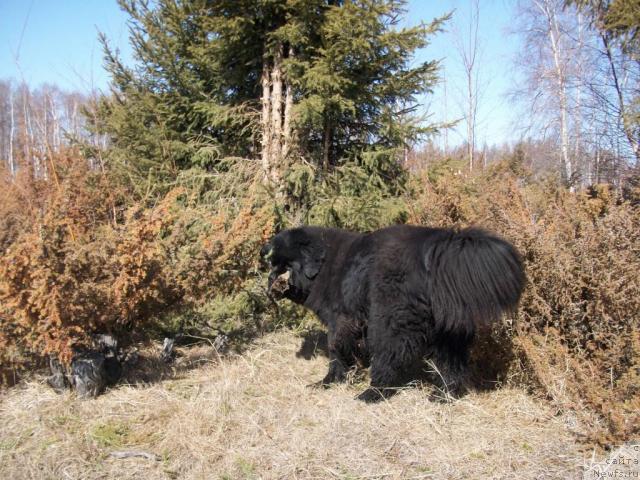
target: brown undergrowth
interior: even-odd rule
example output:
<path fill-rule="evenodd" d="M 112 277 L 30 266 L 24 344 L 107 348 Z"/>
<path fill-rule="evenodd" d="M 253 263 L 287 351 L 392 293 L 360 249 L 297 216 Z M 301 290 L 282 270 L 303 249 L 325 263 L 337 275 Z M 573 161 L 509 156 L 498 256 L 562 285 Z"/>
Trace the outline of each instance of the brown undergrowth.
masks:
<path fill-rule="evenodd" d="M 260 185 L 260 176 L 253 162 L 235 159 L 216 172 L 185 172 L 154 199 L 134 198 L 106 175 L 89 169 L 76 154 L 60 157 L 55 177 L 39 181 L 2 178 L 0 212 L 2 226 L 0 268 L 0 373 L 14 379 L 16 370 L 51 352 L 65 360 L 95 332 L 112 332 L 125 339 L 159 330 L 165 333 L 178 331 L 209 337 L 224 333 L 244 344 L 255 335 L 283 324 L 296 325 L 306 320 L 286 302 L 277 306 L 266 297 L 257 252 L 279 225 L 294 225 L 305 215 L 282 208 Z M 370 190 L 360 201 L 356 189 L 335 193 L 347 197 L 349 208 L 339 208 L 327 201 L 321 216 L 315 203 L 308 218 L 337 225 L 363 225 L 374 229 L 391 220 L 434 226 L 482 226 L 501 234 L 516 245 L 525 259 L 528 283 L 518 314 L 477 343 L 475 373 L 483 387 L 498 383 L 528 387 L 544 394 L 560 413 L 574 412 L 584 439 L 604 445 L 633 439 L 640 435 L 640 247 L 640 217 L 637 202 L 627 201 L 605 184 L 572 194 L 553 179 L 533 181 L 517 162 L 506 161 L 468 177 L 443 164 L 410 177 L 406 195 L 389 198 Z M 320 197 L 311 189 L 306 195 L 311 198 L 330 198 L 334 191 L 325 187 Z M 389 208 L 390 215 L 375 215 L 364 205 L 375 203 L 374 213 Z"/>
<path fill-rule="evenodd" d="M 516 245 L 524 257 L 528 279 L 528 284 L 515 322 L 510 321 L 504 326 L 502 350 L 507 342 L 513 342 L 513 354 L 504 357 L 508 363 L 505 377 L 544 392 L 561 411 L 577 411 L 587 426 L 589 440 L 607 444 L 638 438 L 640 431 L 640 225 L 640 210 L 632 202 L 626 201 L 605 185 L 596 186 L 585 192 L 571 193 L 552 180 L 532 182 L 518 164 L 506 162 L 495 166 L 479 175 L 466 177 L 441 171 L 416 179 L 416 197 L 410 204 L 412 223 L 448 226 L 479 225 L 499 233 Z M 488 356 L 496 356 L 494 347 Z"/>
<path fill-rule="evenodd" d="M 51 354 L 68 363 L 76 350 L 88 344 L 92 333 L 112 333 L 122 340 L 131 337 L 131 332 L 142 334 L 172 312 L 195 308 L 208 297 L 227 296 L 252 288 L 246 281 L 256 282 L 259 249 L 272 234 L 274 222 L 273 208 L 261 200 L 258 182 L 248 185 L 240 198 L 219 197 L 208 203 L 200 201 L 197 189 L 177 184 L 153 203 L 127 198 L 127 193 L 101 172 L 91 171 L 80 157 L 71 155 L 57 160 L 56 178 L 38 181 L 5 180 L 3 211 L 0 216 L 7 229 L 4 233 L 0 263 L 0 360 L 6 375 L 34 358 Z M 257 304 L 267 304 L 263 294 Z M 219 325 L 211 325 L 214 334 Z"/>

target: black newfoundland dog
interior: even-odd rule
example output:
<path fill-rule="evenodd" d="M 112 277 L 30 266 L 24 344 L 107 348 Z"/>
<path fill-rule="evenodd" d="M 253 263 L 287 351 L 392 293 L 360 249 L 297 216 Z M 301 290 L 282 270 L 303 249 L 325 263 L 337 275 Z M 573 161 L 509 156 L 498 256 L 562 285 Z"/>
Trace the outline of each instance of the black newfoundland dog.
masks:
<path fill-rule="evenodd" d="M 447 390 L 456 393 L 463 383 L 471 343 L 479 326 L 500 318 L 503 313 L 516 307 L 525 283 L 525 277 L 520 256 L 511 244 L 480 229 L 471 228 L 460 231 L 400 225 L 365 234 L 330 228 L 304 227 L 282 231 L 263 247 L 261 254 L 271 265 L 268 288 L 278 298 L 287 298 L 312 310 L 328 328 L 330 362 L 329 371 L 319 386 L 344 381 L 347 371 L 360 360 L 371 364 L 371 386 L 357 397 L 362 400 L 373 403 L 390 395 L 402 384 L 403 373 L 416 361 L 428 355 L 434 359 Z"/>

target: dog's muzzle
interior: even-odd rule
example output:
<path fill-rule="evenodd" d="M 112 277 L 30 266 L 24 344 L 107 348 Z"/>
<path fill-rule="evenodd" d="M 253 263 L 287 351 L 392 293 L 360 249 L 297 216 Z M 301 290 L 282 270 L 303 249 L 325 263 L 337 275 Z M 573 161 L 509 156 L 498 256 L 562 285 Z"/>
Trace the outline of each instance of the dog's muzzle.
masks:
<path fill-rule="evenodd" d="M 289 281 L 290 276 L 290 272 L 288 270 L 283 273 L 279 274 L 272 272 L 270 273 L 268 281 L 268 292 L 278 298 L 282 298 L 290 288 Z"/>

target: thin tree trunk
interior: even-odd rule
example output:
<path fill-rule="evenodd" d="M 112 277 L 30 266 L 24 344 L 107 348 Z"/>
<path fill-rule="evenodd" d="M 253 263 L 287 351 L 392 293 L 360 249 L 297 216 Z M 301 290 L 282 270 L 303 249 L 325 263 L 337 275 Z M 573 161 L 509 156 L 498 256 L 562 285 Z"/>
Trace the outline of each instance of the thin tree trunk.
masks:
<path fill-rule="evenodd" d="M 473 12 L 469 24 L 469 40 L 468 51 L 470 56 L 467 68 L 468 117 L 467 124 L 468 155 L 469 161 L 469 168 L 471 172 L 474 166 L 475 136 L 475 96 L 477 93 L 474 88 L 474 73 L 475 61 L 477 50 L 478 15 L 475 16 L 475 24 Z M 471 9 L 475 8 L 476 13 L 478 13 L 478 3 L 471 2 Z M 475 35 L 473 34 L 475 26 Z"/>
<path fill-rule="evenodd" d="M 9 147 L 9 164 L 11 175 L 15 177 L 16 170 L 13 147 L 13 143 L 15 132 L 15 123 L 14 104 L 13 89 L 11 84 L 9 85 L 10 99 L 9 98 L 10 106 L 10 124 Z"/>
<path fill-rule="evenodd" d="M 60 121 L 57 106 L 53 96 L 52 96 L 50 100 L 50 104 L 52 116 L 52 139 L 53 147 L 54 151 L 59 152 L 61 147 L 60 128 Z"/>
<path fill-rule="evenodd" d="M 271 137 L 271 86 L 270 79 L 269 64 L 265 58 L 261 77 L 262 95 L 261 101 L 262 105 L 262 115 L 261 119 L 262 133 L 261 145 L 262 149 L 261 154 L 263 171 L 266 178 L 271 178 L 271 170 L 273 167 L 272 163 L 270 143 Z"/>
<path fill-rule="evenodd" d="M 47 156 L 47 151 L 50 151 L 51 145 L 49 130 L 48 117 L 47 111 L 48 105 L 48 93 L 45 91 L 42 98 L 42 134 L 41 143 L 44 144 L 40 147 L 41 153 L 41 157 Z M 36 126 L 38 126 L 37 111 L 36 113 Z"/>
<path fill-rule="evenodd" d="M 294 140 L 292 131 L 293 89 L 283 70 L 283 63 L 285 56 L 285 49 L 283 45 L 279 45 L 274 55 L 272 66 L 266 59 L 262 75 L 262 126 L 263 130 L 262 143 L 262 158 L 263 168 L 269 181 L 276 183 L 280 180 L 280 176 L 287 158 L 291 152 Z M 288 58 L 292 56 L 292 48 L 288 47 L 287 52 Z"/>
<path fill-rule="evenodd" d="M 464 101 L 465 105 L 467 152 L 469 171 L 473 170 L 475 163 L 475 144 L 476 120 L 478 105 L 478 76 L 477 63 L 479 52 L 478 38 L 479 22 L 479 0 L 470 0 L 470 15 L 468 29 L 468 44 L 465 44 L 461 35 L 457 41 L 457 48 L 461 58 L 465 74 L 466 82 L 466 97 Z"/>
<path fill-rule="evenodd" d="M 548 24 L 548 35 L 553 56 L 558 90 L 558 95 L 560 103 L 559 107 L 560 111 L 561 151 L 562 165 L 567 182 L 573 181 L 573 168 L 569 154 L 569 145 L 567 123 L 567 99 L 565 74 L 563 70 L 560 56 L 559 31 L 556 16 L 547 2 L 543 4 L 537 3 L 538 7 L 546 17 Z"/>
<path fill-rule="evenodd" d="M 567 182 L 572 183 L 573 181 L 573 166 L 569 154 L 569 145 L 567 121 L 567 101 L 564 81 L 559 81 L 560 97 L 560 109 L 561 147 L 561 151 L 566 178 Z"/>
<path fill-rule="evenodd" d="M 487 147 L 486 140 L 483 146 L 482 157 L 482 162 L 483 168 L 486 168 L 487 166 Z"/>
<path fill-rule="evenodd" d="M 447 124 L 448 120 L 448 106 L 447 87 L 446 68 L 443 66 L 443 75 L 444 97 L 444 123 Z M 447 158 L 449 149 L 448 134 L 449 129 L 444 127 L 444 153 Z"/>
<path fill-rule="evenodd" d="M 590 181 L 591 171 L 590 158 L 586 155 L 582 156 L 582 122 L 583 116 L 582 111 L 583 81 L 578 81 L 576 88 L 576 104 L 575 109 L 576 113 L 574 116 L 575 146 L 573 155 L 575 160 L 575 167 L 576 171 L 580 172 L 580 184 L 583 188 L 592 182 Z M 583 17 L 579 11 L 578 16 L 578 55 L 581 55 L 585 48 L 584 41 Z M 581 57 L 578 62 L 579 65 L 577 74 L 580 79 L 585 77 L 582 67 L 583 62 Z"/>
<path fill-rule="evenodd" d="M 614 83 L 614 88 L 615 88 L 619 105 L 619 110 L 622 121 L 623 130 L 626 138 L 633 152 L 636 159 L 636 165 L 640 164 L 640 144 L 628 127 L 628 123 L 624 117 L 626 113 L 626 107 L 624 97 L 613 57 L 608 39 L 604 33 L 599 33 L 603 43 Z"/>
<path fill-rule="evenodd" d="M 272 82 L 271 101 L 271 142 L 272 180 L 276 180 L 278 175 L 278 164 L 282 161 L 283 143 L 283 86 L 282 71 L 283 47 L 279 46 L 276 52 L 271 77 Z"/>
<path fill-rule="evenodd" d="M 325 118 L 325 122 L 323 136 L 323 169 L 326 173 L 329 169 L 330 161 L 330 151 L 332 140 L 332 130 L 331 123 L 329 118 Z"/>
<path fill-rule="evenodd" d="M 472 76 L 470 71 L 467 78 L 468 82 L 468 108 L 467 131 L 468 154 L 469 164 L 469 170 L 472 171 L 474 166 L 474 147 L 475 143 L 474 132 L 474 121 L 475 121 L 473 109 L 473 95 Z"/>
<path fill-rule="evenodd" d="M 549 18 L 550 26 L 549 34 L 554 60 L 560 105 L 560 119 L 561 141 L 561 154 L 567 182 L 572 182 L 573 170 L 572 163 L 569 156 L 569 146 L 567 120 L 567 99 L 565 78 L 560 59 L 559 47 L 556 36 L 557 30 L 557 25 L 554 18 Z"/>
<path fill-rule="evenodd" d="M 293 107 L 293 94 L 291 82 L 288 78 L 285 78 L 285 105 L 284 110 L 283 133 L 283 148 L 282 155 L 285 162 L 289 155 L 292 145 L 292 128 L 291 119 Z M 294 57 L 293 47 L 288 47 L 288 58 L 291 59 Z"/>
<path fill-rule="evenodd" d="M 23 146 L 22 144 L 25 166 L 31 170 L 32 178 L 38 178 L 38 168 L 31 154 L 30 142 L 31 134 L 30 136 L 31 124 L 29 113 L 27 109 L 27 94 L 26 87 L 22 84 L 22 105 L 23 127 Z"/>

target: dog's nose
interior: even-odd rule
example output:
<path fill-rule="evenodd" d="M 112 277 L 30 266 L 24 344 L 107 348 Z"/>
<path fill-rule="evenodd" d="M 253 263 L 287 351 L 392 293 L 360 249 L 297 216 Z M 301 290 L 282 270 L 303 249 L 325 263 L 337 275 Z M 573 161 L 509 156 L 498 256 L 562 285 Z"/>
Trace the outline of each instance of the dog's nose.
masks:
<path fill-rule="evenodd" d="M 272 246 L 269 242 L 261 248 L 260 252 L 260 256 L 264 261 L 272 252 Z"/>

